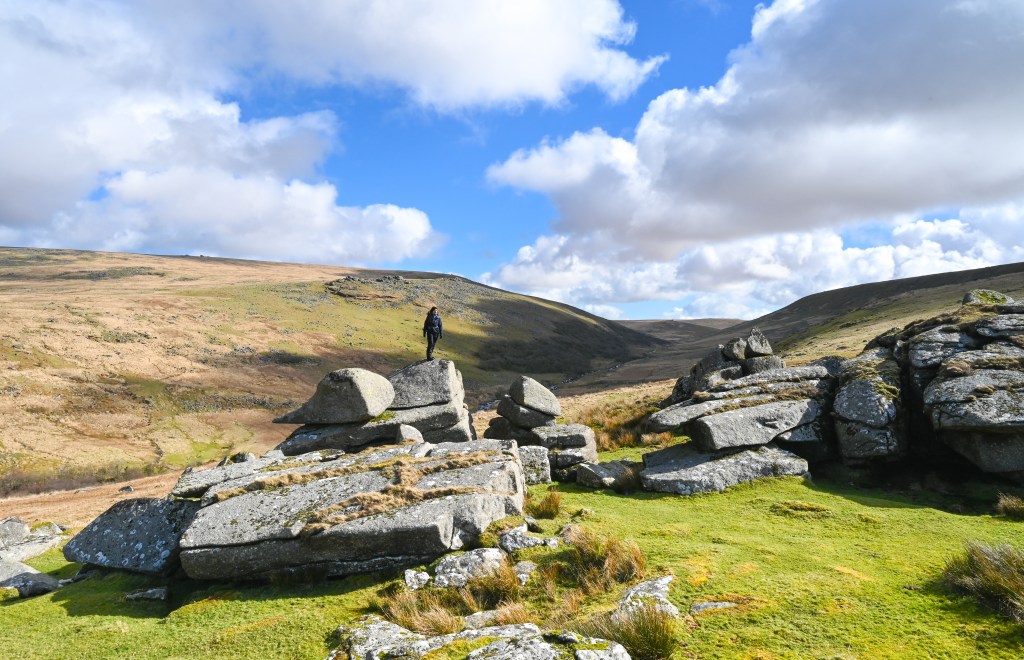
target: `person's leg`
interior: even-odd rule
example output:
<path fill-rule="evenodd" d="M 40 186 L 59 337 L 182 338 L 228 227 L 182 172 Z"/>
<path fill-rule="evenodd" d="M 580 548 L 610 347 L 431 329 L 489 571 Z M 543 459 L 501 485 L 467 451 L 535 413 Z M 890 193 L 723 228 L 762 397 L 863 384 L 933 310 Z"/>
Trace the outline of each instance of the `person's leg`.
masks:
<path fill-rule="evenodd" d="M 432 359 L 432 355 L 437 339 L 437 335 L 428 331 L 427 336 L 427 349 L 426 356 L 428 360 Z"/>

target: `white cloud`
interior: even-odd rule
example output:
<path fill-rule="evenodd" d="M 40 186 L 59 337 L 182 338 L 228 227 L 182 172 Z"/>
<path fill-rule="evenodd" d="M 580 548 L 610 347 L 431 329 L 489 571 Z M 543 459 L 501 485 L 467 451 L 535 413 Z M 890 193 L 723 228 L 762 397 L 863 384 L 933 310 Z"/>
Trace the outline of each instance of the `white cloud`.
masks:
<path fill-rule="evenodd" d="M 837 0 L 780 0 L 756 12 L 751 42 L 731 55 L 729 69 L 716 86 L 698 90 L 669 90 L 651 102 L 629 141 L 596 129 L 518 152 L 488 170 L 491 181 L 548 194 L 560 212 L 554 230 L 571 246 L 605 252 L 618 258 L 667 260 L 700 242 L 840 225 L 932 209 L 997 204 L 1024 196 L 1024 124 L 1018 119 L 1024 100 L 1024 4 L 1013 0 L 979 0 L 971 3 L 931 0 L 841 2 Z"/>
<path fill-rule="evenodd" d="M 614 100 L 629 95 L 663 59 L 634 60 L 620 48 L 632 41 L 635 29 L 615 0 L 520 1 L 392 0 L 317 0 L 285 4 L 263 0 L 154 2 L 13 0 L 0 4 L 0 159 L 0 234 L 7 244 L 48 244 L 314 260 L 382 262 L 424 255 L 441 240 L 421 211 L 382 204 L 359 209 L 342 205 L 333 186 L 318 180 L 318 167 L 337 145 L 340 121 L 329 111 L 246 120 L 239 105 L 222 100 L 226 92 L 244 98 L 253 84 L 269 81 L 291 84 L 389 86 L 406 90 L 413 101 L 443 111 L 534 102 L 557 105 L 579 86 L 595 85 Z"/>
<path fill-rule="evenodd" d="M 883 244 L 865 247 L 849 245 L 840 233 L 826 229 L 708 243 L 685 251 L 669 262 L 617 261 L 602 259 L 601 255 L 575 252 L 567 237 L 542 237 L 532 246 L 522 248 L 514 261 L 485 276 L 487 283 L 594 308 L 610 304 L 656 299 L 681 302 L 669 315 L 678 318 L 726 317 L 752 319 L 814 292 L 870 282 L 972 268 L 1024 260 L 1024 203 L 963 210 L 955 218 L 927 219 L 909 216 L 874 228 Z M 1017 236 L 1017 240 L 1000 240 L 1000 236 Z"/>
<path fill-rule="evenodd" d="M 221 56 L 227 61 L 240 59 L 293 78 L 319 84 L 389 84 L 406 89 L 417 103 L 445 110 L 474 106 L 508 105 L 534 101 L 557 105 L 576 87 L 593 84 L 615 100 L 628 96 L 663 62 L 663 56 L 638 61 L 619 49 L 633 40 L 637 25 L 625 20 L 617 0 L 473 0 L 315 0 L 287 4 L 272 0 L 233 0 L 217 3 L 192 0 L 156 7 L 166 22 L 205 44 L 225 43 Z"/>

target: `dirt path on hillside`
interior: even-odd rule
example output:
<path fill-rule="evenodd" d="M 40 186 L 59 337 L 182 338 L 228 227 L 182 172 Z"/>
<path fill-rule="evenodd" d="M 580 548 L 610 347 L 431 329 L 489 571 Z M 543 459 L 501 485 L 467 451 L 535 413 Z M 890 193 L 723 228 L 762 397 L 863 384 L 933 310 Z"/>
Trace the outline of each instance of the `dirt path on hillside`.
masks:
<path fill-rule="evenodd" d="M 75 529 L 83 527 L 117 501 L 139 497 L 163 497 L 168 495 L 181 473 L 173 472 L 120 483 L 105 484 L 68 491 L 59 491 L 0 499 L 0 519 L 14 516 L 33 524 L 44 522 L 53 522 Z M 121 488 L 129 485 L 134 488 L 134 492 L 120 492 Z"/>

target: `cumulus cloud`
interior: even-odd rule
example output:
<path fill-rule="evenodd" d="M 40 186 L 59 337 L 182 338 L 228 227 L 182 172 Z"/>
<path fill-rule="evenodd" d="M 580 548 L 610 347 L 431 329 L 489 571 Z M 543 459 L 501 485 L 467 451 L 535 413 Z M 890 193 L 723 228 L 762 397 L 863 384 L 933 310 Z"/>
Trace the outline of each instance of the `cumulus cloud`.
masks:
<path fill-rule="evenodd" d="M 390 86 L 406 90 L 413 101 L 442 111 L 537 102 L 556 105 L 578 86 L 595 85 L 614 100 L 629 95 L 663 59 L 634 60 L 620 48 L 631 41 L 636 30 L 615 0 L 521 1 L 396 0 L 389 2 L 318 0 L 285 4 L 265 0 L 155 2 L 11 0 L 0 5 L 0 83 L 0 234 L 4 243 L 188 252 L 310 260 L 381 262 L 425 254 L 441 240 L 421 211 L 382 204 L 359 209 L 343 205 L 334 186 L 321 180 L 318 168 L 337 145 L 341 122 L 331 111 L 246 120 L 239 105 L 223 100 L 228 93 L 243 98 L 252 85 L 270 81 L 293 84 Z"/>
<path fill-rule="evenodd" d="M 903 1 L 778 0 L 755 11 L 750 43 L 731 53 L 728 69 L 716 85 L 707 88 L 670 90 L 651 101 L 630 139 L 612 136 L 598 127 L 518 151 L 487 170 L 490 181 L 548 195 L 558 210 L 552 235 L 540 239 L 490 276 L 493 282 L 582 304 L 606 304 L 651 298 L 683 301 L 676 313 L 688 316 L 753 316 L 814 291 L 875 280 L 989 265 L 1023 258 L 1020 198 L 1024 198 L 1024 126 L 1018 115 L 1024 96 L 1024 5 L 1013 0 Z M 883 244 L 864 247 L 843 240 L 857 224 L 872 226 Z M 939 220 L 928 209 L 961 209 Z"/>
<path fill-rule="evenodd" d="M 997 263 L 1024 261 L 1024 247 L 1019 240 L 1002 240 L 1006 236 L 1024 236 L 1024 202 L 993 207 L 963 209 L 957 217 L 932 219 L 910 216 L 873 228 L 879 239 L 879 245 L 854 246 L 837 230 L 823 229 L 709 243 L 682 252 L 676 259 L 664 262 L 619 262 L 602 259 L 601 255 L 574 251 L 567 236 L 547 236 L 520 250 L 514 261 L 483 277 L 489 283 L 576 304 L 595 311 L 611 304 L 656 299 L 680 302 L 668 316 L 679 318 L 725 317 L 730 318 L 754 318 L 815 292 L 869 282 L 988 266 Z"/>
<path fill-rule="evenodd" d="M 558 105 L 573 88 L 593 84 L 615 101 L 631 94 L 664 60 L 663 56 L 637 61 L 619 48 L 633 41 L 637 25 L 625 19 L 617 0 L 519 0 L 510 3 L 505 0 L 315 0 L 287 4 L 272 0 L 232 0 L 216 3 L 192 0 L 171 4 L 156 3 L 152 10 L 160 12 L 162 20 L 179 27 L 179 31 L 211 45 L 231 44 L 219 50 L 224 60 L 241 59 L 270 71 L 317 84 L 385 83 L 405 88 L 416 102 L 444 110 L 475 106 L 506 105 L 534 101 Z"/>
<path fill-rule="evenodd" d="M 595 129 L 517 152 L 488 170 L 491 181 L 549 194 L 560 213 L 554 229 L 574 244 L 598 245 L 627 257 L 667 259 L 700 241 L 817 228 L 933 209 L 998 203 L 1024 195 L 1024 124 L 1018 120 L 1024 89 L 1019 63 L 1024 60 L 1024 5 L 1014 0 L 939 1 L 925 0 L 843 2 L 839 0 L 779 0 L 756 11 L 750 43 L 732 53 L 728 70 L 713 88 L 669 90 L 650 103 L 630 141 Z"/>

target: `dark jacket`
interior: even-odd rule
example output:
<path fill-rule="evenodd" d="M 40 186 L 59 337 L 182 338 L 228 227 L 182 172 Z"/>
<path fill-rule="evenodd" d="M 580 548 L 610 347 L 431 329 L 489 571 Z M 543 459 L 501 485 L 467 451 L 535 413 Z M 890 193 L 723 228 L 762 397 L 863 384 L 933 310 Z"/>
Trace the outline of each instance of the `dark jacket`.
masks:
<path fill-rule="evenodd" d="M 437 335 L 438 337 L 442 337 L 443 331 L 442 321 L 439 314 L 434 313 L 428 314 L 424 322 L 423 331 L 425 337 L 428 333 Z"/>

